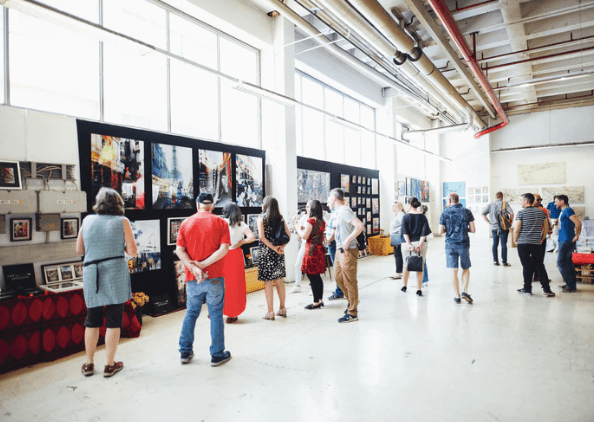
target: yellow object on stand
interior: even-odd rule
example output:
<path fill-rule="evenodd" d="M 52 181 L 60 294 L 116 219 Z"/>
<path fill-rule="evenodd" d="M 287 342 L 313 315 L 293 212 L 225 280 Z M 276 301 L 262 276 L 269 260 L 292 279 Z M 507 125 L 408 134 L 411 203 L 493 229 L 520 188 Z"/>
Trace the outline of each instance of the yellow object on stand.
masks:
<path fill-rule="evenodd" d="M 393 248 L 391 245 L 391 238 L 389 237 L 374 236 L 368 238 L 368 242 L 370 253 L 374 255 L 382 256 L 386 256 L 393 253 Z"/>

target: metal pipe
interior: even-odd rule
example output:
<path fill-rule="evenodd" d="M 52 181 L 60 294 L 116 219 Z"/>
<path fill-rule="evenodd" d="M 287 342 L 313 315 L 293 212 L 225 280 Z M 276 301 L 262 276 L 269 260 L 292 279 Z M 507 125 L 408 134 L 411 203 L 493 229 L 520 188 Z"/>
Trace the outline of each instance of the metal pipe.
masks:
<path fill-rule="evenodd" d="M 447 79 L 436 68 L 432 62 L 416 45 L 415 41 L 394 21 L 390 15 L 377 0 L 349 0 L 353 7 L 359 11 L 367 21 L 389 40 L 388 41 L 398 49 L 408 55 L 410 61 L 414 61 L 414 67 L 420 71 L 427 79 L 429 83 L 435 86 L 437 90 L 447 97 L 463 115 L 472 114 L 479 127 L 486 127 L 486 125 L 478 114 L 457 91 Z M 334 4 L 344 4 L 344 2 L 337 0 L 318 0 Z"/>
<path fill-rule="evenodd" d="M 527 63 L 536 62 L 550 58 L 559 57 L 571 54 L 594 50 L 594 47 L 589 47 L 587 48 L 579 49 L 558 53 L 537 57 L 517 61 L 493 66 L 488 66 L 484 69 L 490 71 L 501 68 L 517 65 Z"/>
<path fill-rule="evenodd" d="M 594 41 L 594 36 L 581 37 L 583 38 L 569 40 L 533 48 L 529 48 L 513 52 L 488 57 L 484 57 L 477 60 L 479 62 L 486 62 L 493 61 L 505 58 L 514 56 L 520 54 L 524 54 L 535 53 L 549 49 L 556 48 L 564 47 L 578 44 L 589 41 Z"/>
<path fill-rule="evenodd" d="M 500 0 L 488 0 L 483 2 L 460 8 L 458 7 L 458 3 L 456 0 L 456 7 L 454 10 L 450 11 L 450 13 L 454 13 L 473 9 L 479 7 L 489 4 L 494 3 L 496 3 Z"/>
<path fill-rule="evenodd" d="M 553 104 L 558 102 L 571 100 L 584 98 L 589 97 L 594 97 L 594 90 L 590 90 L 590 94 L 583 95 L 569 98 L 568 98 L 566 94 L 566 98 L 562 99 L 544 101 L 529 103 L 518 105 L 512 106 L 506 105 L 504 108 L 505 110 L 524 107 L 529 106 L 536 105 L 540 106 L 541 105 L 550 104 L 548 105 Z"/>
<path fill-rule="evenodd" d="M 493 105 L 502 120 L 501 123 L 492 127 L 479 132 L 474 135 L 475 139 L 509 125 L 509 120 L 505 113 L 490 84 L 486 77 L 481 70 L 477 62 L 473 57 L 465 40 L 458 28 L 446 5 L 443 0 L 428 0 L 431 6 L 443 24 L 451 38 L 455 43 L 465 59 L 468 63 L 472 72 L 479 81 Z"/>
<path fill-rule="evenodd" d="M 407 141 L 406 135 L 413 135 L 420 134 L 424 136 L 427 135 L 446 133 L 453 132 L 459 132 L 467 130 L 472 127 L 473 121 L 473 117 L 470 113 L 467 117 L 467 121 L 465 124 L 455 125 L 450 126 L 431 129 L 424 130 L 420 130 L 408 131 L 402 133 L 402 138 Z"/>

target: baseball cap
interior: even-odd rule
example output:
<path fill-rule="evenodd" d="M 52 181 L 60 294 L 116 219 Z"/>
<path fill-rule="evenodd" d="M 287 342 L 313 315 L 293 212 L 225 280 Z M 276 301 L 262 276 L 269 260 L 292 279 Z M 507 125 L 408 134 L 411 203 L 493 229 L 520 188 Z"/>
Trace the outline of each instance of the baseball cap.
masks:
<path fill-rule="evenodd" d="M 201 192 L 197 199 L 197 202 L 203 204 L 213 204 L 214 200 L 213 201 L 213 196 L 209 193 L 203 192 L 202 194 Z"/>

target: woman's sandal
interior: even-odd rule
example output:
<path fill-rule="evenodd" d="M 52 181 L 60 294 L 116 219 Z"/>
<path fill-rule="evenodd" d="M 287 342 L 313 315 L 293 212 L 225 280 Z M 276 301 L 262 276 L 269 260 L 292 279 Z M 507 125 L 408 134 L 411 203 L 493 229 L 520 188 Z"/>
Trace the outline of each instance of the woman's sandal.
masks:
<path fill-rule="evenodd" d="M 280 316 L 286 318 L 287 316 L 287 312 L 286 308 L 281 308 L 283 309 L 279 309 L 279 311 L 275 314 L 278 316 Z"/>
<path fill-rule="evenodd" d="M 275 320 L 275 313 L 273 312 L 267 312 L 262 318 L 266 320 Z"/>

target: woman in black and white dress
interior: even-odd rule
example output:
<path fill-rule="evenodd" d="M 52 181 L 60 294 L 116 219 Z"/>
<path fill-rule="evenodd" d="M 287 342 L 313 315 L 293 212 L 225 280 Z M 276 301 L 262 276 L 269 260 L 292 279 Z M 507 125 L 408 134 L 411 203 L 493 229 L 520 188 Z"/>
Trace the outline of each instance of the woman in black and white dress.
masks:
<path fill-rule="evenodd" d="M 278 202 L 274 197 L 268 196 L 264 198 L 262 209 L 263 211 L 258 220 L 258 231 L 260 243 L 260 253 L 258 265 L 258 280 L 265 282 L 265 293 L 268 311 L 263 318 L 269 320 L 274 320 L 275 318 L 273 299 L 273 283 L 276 284 L 277 291 L 280 302 L 280 307 L 276 315 L 286 317 L 287 313 L 285 305 L 285 301 L 286 293 L 283 279 L 286 275 L 284 249 L 286 245 L 277 245 L 274 239 L 274 234 L 282 223 L 286 233 L 290 238 L 290 231 L 279 210 Z"/>

